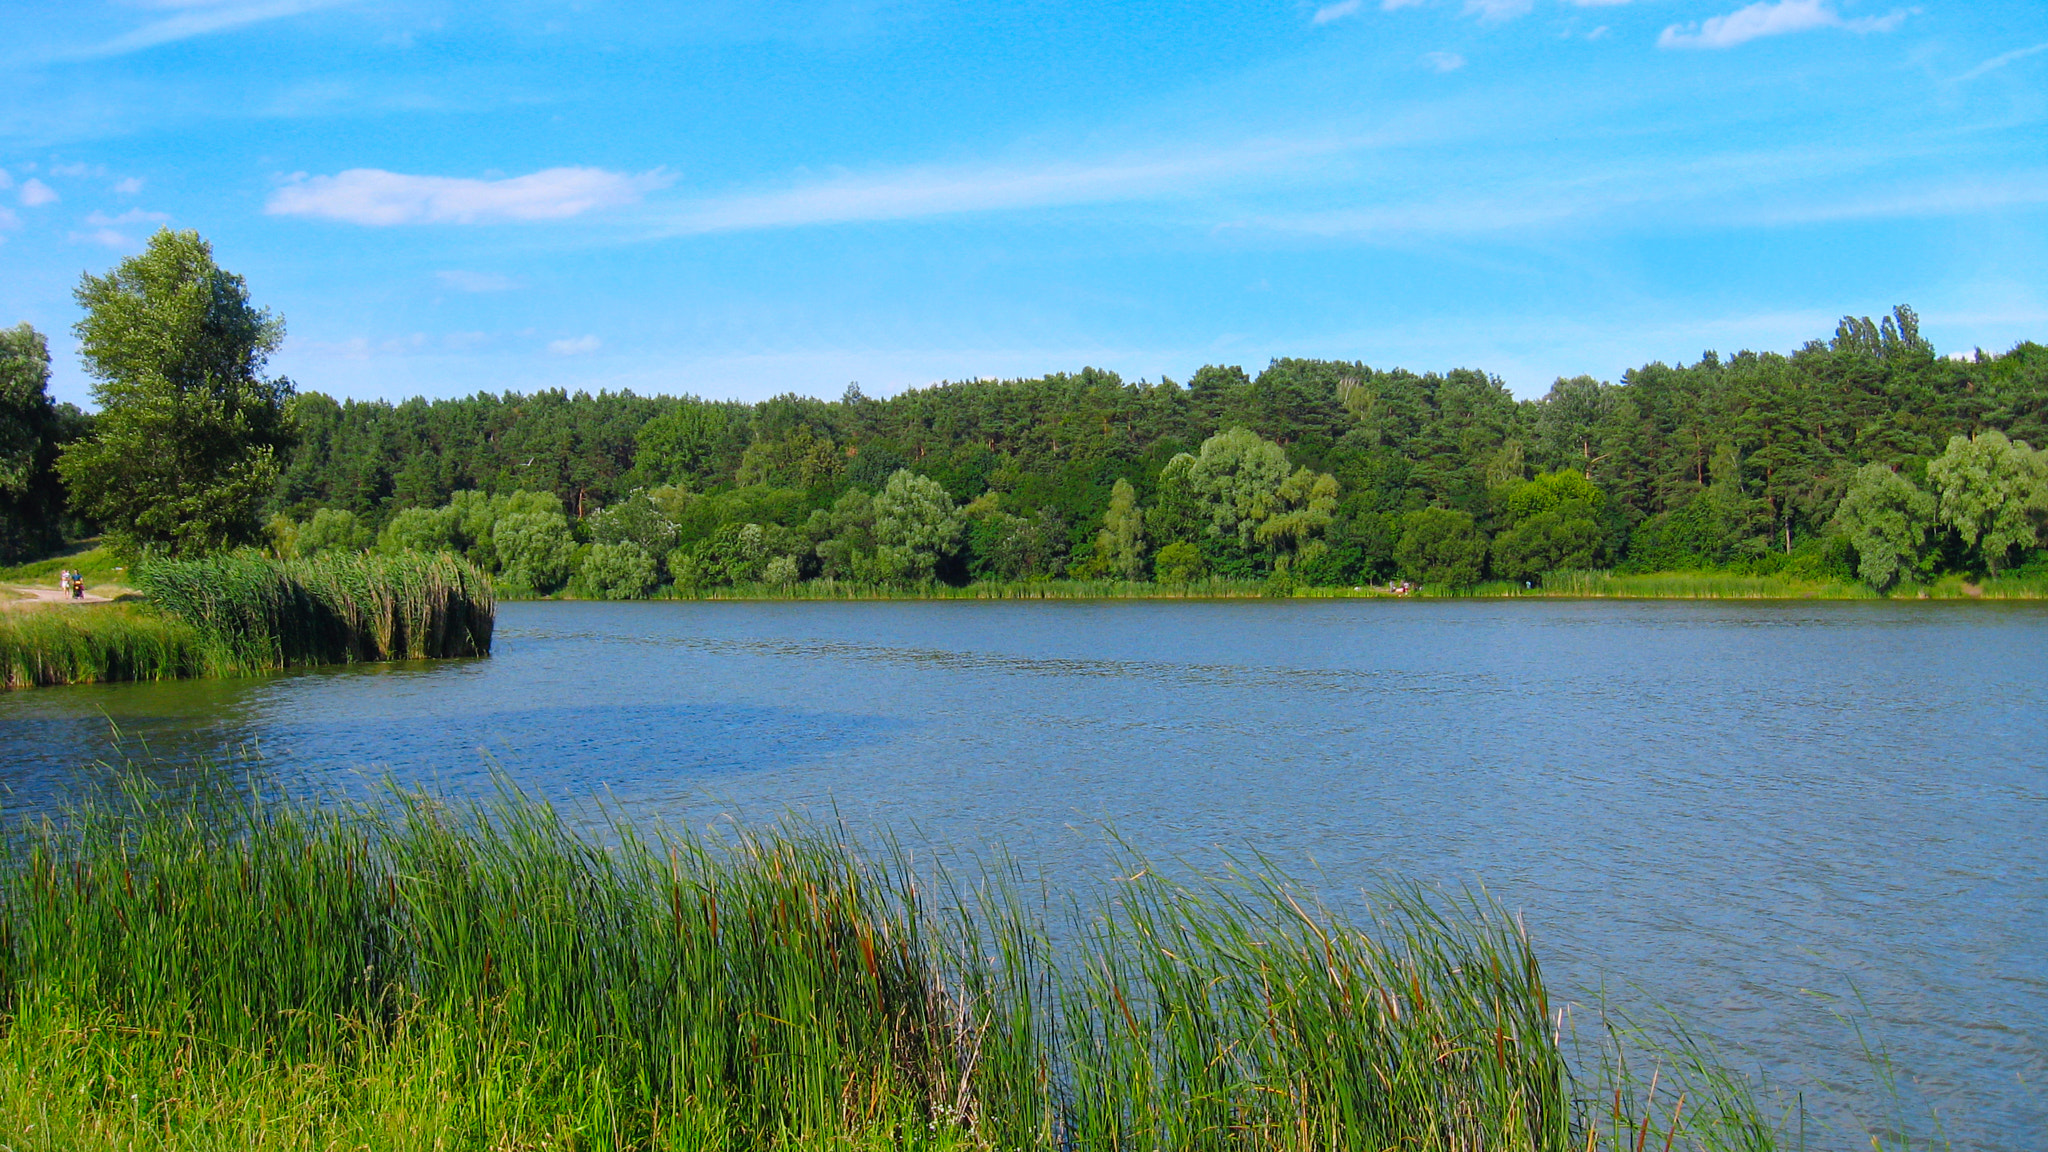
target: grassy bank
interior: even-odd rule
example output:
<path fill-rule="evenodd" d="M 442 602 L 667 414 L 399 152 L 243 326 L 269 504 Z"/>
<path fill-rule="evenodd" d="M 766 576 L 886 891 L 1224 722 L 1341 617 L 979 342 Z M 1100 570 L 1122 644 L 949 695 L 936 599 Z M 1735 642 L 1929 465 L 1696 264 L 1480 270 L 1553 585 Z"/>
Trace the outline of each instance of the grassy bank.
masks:
<path fill-rule="evenodd" d="M 0 686 L 15 688 L 81 683 L 240 675 L 304 665 L 488 655 L 496 608 L 488 580 L 464 561 L 444 556 L 406 554 L 397 556 L 336 555 L 282 562 L 251 556 L 156 562 L 136 573 L 146 603 L 28 606 L 0 614 Z"/>
<path fill-rule="evenodd" d="M 192 626 L 136 604 L 32 606 L 0 613 L 0 688 L 11 689 L 69 684 L 172 679 L 204 675 L 217 670 L 209 647 Z"/>
<path fill-rule="evenodd" d="M 1663 1060 L 1655 1099 L 1605 1049 L 1577 1068 L 1527 937 L 1497 906 L 1396 887 L 1380 894 L 1368 919 L 1347 921 L 1260 865 L 1183 886 L 1134 861 L 1095 895 L 1078 897 L 1060 949 L 1002 871 L 948 879 L 811 828 L 787 827 L 712 841 L 612 826 L 602 847 L 542 807 L 509 795 L 489 808 L 457 809 L 418 796 L 379 811 L 131 791 L 16 832 L 0 873 L 0 1121 L 14 1148 L 588 1148 L 1413 1149 L 1774 1148 L 1773 1138 L 1742 1082 L 1701 1061 Z"/>
<path fill-rule="evenodd" d="M 1705 572 L 1631 574 L 1602 571 L 1554 572 L 1533 588 L 1518 582 L 1486 582 L 1466 589 L 1423 584 L 1399 596 L 1384 585 L 1280 587 L 1266 580 L 1212 578 L 1181 584 L 1095 580 L 1052 580 L 1013 582 L 976 582 L 965 585 L 894 586 L 820 580 L 791 585 L 750 584 L 690 589 L 663 588 L 659 599 L 848 601 L 855 600 L 1160 600 L 1290 598 L 1482 598 L 1826 600 L 2048 600 L 2048 577 L 2028 575 L 1986 578 L 1974 582 L 1963 576 L 1945 576 L 1925 585 L 1903 585 L 1884 595 L 1859 582 Z"/>

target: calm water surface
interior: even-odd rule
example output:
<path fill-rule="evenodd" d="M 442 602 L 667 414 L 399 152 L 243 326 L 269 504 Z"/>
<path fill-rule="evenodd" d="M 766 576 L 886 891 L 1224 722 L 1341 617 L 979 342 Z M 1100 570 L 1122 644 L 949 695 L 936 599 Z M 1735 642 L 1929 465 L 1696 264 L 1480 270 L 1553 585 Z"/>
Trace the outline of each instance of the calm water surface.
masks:
<path fill-rule="evenodd" d="M 105 754 L 109 720 L 169 759 L 260 747 L 266 770 L 293 788 L 355 787 L 367 772 L 476 788 L 496 761 L 531 791 L 577 799 L 606 788 L 632 808 L 698 824 L 727 809 L 767 818 L 798 806 L 963 847 L 999 842 L 1061 884 L 1098 879 L 1104 823 L 1152 853 L 1202 860 L 1218 846 L 1262 848 L 1353 891 L 1384 872 L 1445 883 L 1479 881 L 1525 915 L 1555 981 L 1670 1006 L 1728 1045 L 1731 1059 L 1804 1096 L 1811 1123 L 1880 1123 L 1895 1109 L 1866 1069 L 1843 1009 L 1888 1046 L 1902 1073 L 1900 1101 L 1923 1131 L 1931 1108 L 1956 1148 L 2048 1148 L 2048 610 L 2038 605 L 1312 602 L 507 604 L 494 659 L 411 668 L 323 671 L 245 681 L 54 689 L 0 696 L 0 771 L 22 805 L 45 803 L 78 785 L 80 764 Z"/>

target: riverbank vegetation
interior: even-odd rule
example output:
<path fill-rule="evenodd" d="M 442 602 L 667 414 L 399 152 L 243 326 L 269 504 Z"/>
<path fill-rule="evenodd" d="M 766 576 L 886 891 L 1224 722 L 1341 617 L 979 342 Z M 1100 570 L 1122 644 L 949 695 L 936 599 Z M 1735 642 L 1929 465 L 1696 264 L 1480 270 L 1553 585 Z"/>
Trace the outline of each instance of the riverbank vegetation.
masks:
<path fill-rule="evenodd" d="M 132 781 L 61 818 L 15 830 L 0 875 L 0 1117 L 14 1148 L 571 1148 L 1415 1149 L 1774 1148 L 1773 1126 L 1744 1082 L 1688 1048 L 1634 1065 L 1606 1032 L 1581 1049 L 1520 925 L 1490 901 L 1392 885 L 1356 918 L 1337 913 L 1256 859 L 1219 875 L 1176 882 L 1134 858 L 1057 926 L 1005 868 L 950 875 L 811 826 L 789 825 L 712 840 L 611 824 L 595 838 L 512 793 L 474 808 L 411 795 L 375 808 L 165 793 Z"/>
<path fill-rule="evenodd" d="M 283 562 L 250 554 L 231 554 L 197 560 L 152 562 L 141 567 L 136 578 L 146 597 L 142 602 L 81 606 L 62 604 L 29 606 L 0 613 L 0 686 L 15 688 L 81 683 L 241 675 L 305 665 L 488 655 L 496 607 L 488 579 L 464 560 L 444 555 L 378 556 L 339 554 Z"/>
<path fill-rule="evenodd" d="M 910 590 L 1073 581 L 1186 586 L 1207 579 L 1271 582 L 1277 591 L 1408 582 L 1450 592 L 1490 582 L 1533 590 L 1560 572 L 1675 573 L 1919 593 L 1955 576 L 1975 584 L 2048 563 L 2048 404 L 2048 347 L 2025 342 L 2002 354 L 1938 355 L 1907 307 L 1875 320 L 1853 317 L 1793 353 L 1702 353 L 1694 363 L 1649 363 L 1609 382 L 1578 375 L 1525 402 L 1484 371 L 1415 372 L 1352 361 L 1277 359 L 1255 375 L 1232 365 L 1204 365 L 1187 380 L 1136 381 L 1094 368 L 1031 379 L 954 381 L 875 400 L 851 386 L 837 402 L 790 395 L 752 404 L 683 397 L 544 392 L 403 403 L 340 401 L 261 375 L 284 330 L 196 234 L 165 230 L 108 274 L 81 278 L 76 333 L 101 411 L 88 418 L 50 404 L 46 345 L 25 327 L 0 340 L 0 554 L 6 561 L 97 526 L 123 555 L 197 556 L 257 545 L 282 558 L 340 552 L 454 551 L 481 567 L 505 595 L 627 599 L 818 587 Z"/>

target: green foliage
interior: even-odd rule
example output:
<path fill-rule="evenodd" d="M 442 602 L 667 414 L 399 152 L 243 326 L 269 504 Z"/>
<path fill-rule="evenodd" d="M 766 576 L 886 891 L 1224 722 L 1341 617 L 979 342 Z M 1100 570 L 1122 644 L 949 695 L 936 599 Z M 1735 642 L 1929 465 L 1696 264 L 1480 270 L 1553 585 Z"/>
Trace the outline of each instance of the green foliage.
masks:
<path fill-rule="evenodd" d="M 1455 589 L 1468 588 L 1479 581 L 1485 560 L 1487 545 L 1470 514 L 1454 509 L 1428 508 L 1409 513 L 1402 519 L 1402 534 L 1396 548 L 1396 557 L 1402 571 L 1411 578 L 1425 584 L 1440 585 Z"/>
<path fill-rule="evenodd" d="M 1601 1143 L 1714 1150 L 1776 1146 L 1746 1080 L 1706 1058 L 1659 1059 L 1661 1098 L 1630 1077 L 1632 1034 L 1567 1043 L 1528 935 L 1492 901 L 1390 884 L 1371 892 L 1368 918 L 1348 918 L 1258 860 L 1178 881 L 1126 854 L 1111 885 L 1074 894 L 1071 920 L 1054 931 L 1000 872 L 954 877 L 912 871 L 907 851 L 863 852 L 840 834 L 795 824 L 712 839 L 614 822 L 590 835 L 505 785 L 487 806 L 403 793 L 377 807 L 157 791 L 135 776 L 59 818 L 8 830 L 0 855 L 0 1116 L 163 1142 L 241 1122 L 255 1147 L 390 1146 L 379 1113 L 433 1126 L 434 1147 L 743 1149 L 931 1147 L 1106 1151 L 1123 1148 L 1574 1152 Z"/>
<path fill-rule="evenodd" d="M 617 600 L 643 599 L 659 584 L 655 558 L 632 540 L 615 543 L 596 543 L 589 548 L 578 571 L 574 587 L 579 595 L 600 599 Z"/>
<path fill-rule="evenodd" d="M 1109 505 L 1104 515 L 1104 527 L 1097 537 L 1089 574 L 1107 576 L 1128 581 L 1142 580 L 1146 563 L 1144 514 L 1137 501 L 1134 487 L 1126 480 L 1120 478 L 1115 482 Z"/>
<path fill-rule="evenodd" d="M 935 577 L 939 564 L 953 557 L 959 547 L 963 527 L 952 498 L 939 483 L 905 469 L 894 474 L 873 501 L 876 572 L 885 580 L 912 584 L 929 582 Z"/>
<path fill-rule="evenodd" d="M 316 664 L 488 655 L 496 607 L 487 578 L 470 564 L 450 556 L 409 553 L 389 557 L 329 551 L 311 559 L 275 561 L 247 552 L 192 560 L 152 562 L 138 572 L 137 582 L 155 607 L 195 629 L 217 674 Z"/>
<path fill-rule="evenodd" d="M 1064 574 L 1069 553 L 1069 537 L 1064 521 L 1054 508 L 1042 508 L 1031 518 L 1000 511 L 998 500 L 986 495 L 965 509 L 969 574 L 978 580 L 1013 581 L 1048 579 Z M 1098 537 L 1096 557 L 1105 556 Z"/>
<path fill-rule="evenodd" d="M 1856 472 L 1832 522 L 1832 528 L 1855 552 L 1858 576 L 1879 592 L 1887 591 L 1918 568 L 1936 521 L 1935 499 L 1883 464 L 1868 464 Z"/>
<path fill-rule="evenodd" d="M 1189 541 L 1181 540 L 1168 544 L 1160 549 L 1154 558 L 1155 577 L 1161 584 L 1187 584 L 1206 576 L 1206 563 L 1199 549 Z"/>
<path fill-rule="evenodd" d="M 304 557 L 311 557 L 327 551 L 358 552 L 367 550 L 373 542 L 374 537 L 368 528 L 351 512 L 335 509 L 321 509 L 292 536 L 295 554 Z"/>
<path fill-rule="evenodd" d="M 1553 570 L 1601 567 L 1607 558 L 1601 520 L 1607 508 L 1605 493 L 1579 473 L 1563 469 L 1508 486 L 1501 497 L 1506 525 L 1492 544 L 1492 567 L 1497 575 L 1512 580 L 1534 580 Z"/>
<path fill-rule="evenodd" d="M 492 553 L 506 582 L 511 586 L 545 595 L 559 589 L 571 575 L 575 557 L 575 547 L 566 518 L 558 512 L 535 511 L 502 513 L 493 522 L 490 535 Z"/>
<path fill-rule="evenodd" d="M 86 314 L 75 328 L 100 412 L 89 438 L 66 445 L 57 464 L 74 501 L 130 549 L 161 549 L 175 555 L 198 555 L 262 540 L 258 509 L 277 479 L 280 454 L 290 449 L 294 434 L 282 406 L 292 390 L 289 380 L 261 378 L 260 371 L 283 337 L 283 323 L 250 303 L 243 280 L 215 266 L 210 246 L 195 233 L 163 230 L 152 237 L 145 252 L 127 259 L 105 276 L 84 275 L 75 296 Z"/>
<path fill-rule="evenodd" d="M 1240 426 L 1207 439 L 1185 467 L 1186 484 L 1193 497 L 1197 520 L 1203 532 L 1212 537 L 1234 538 L 1242 545 L 1249 545 L 1274 510 L 1281 487 L 1288 480 L 1289 470 L 1284 450 Z"/>
<path fill-rule="evenodd" d="M 1938 492 L 1941 521 L 1960 533 L 1966 546 L 1976 549 L 1989 573 L 1997 575 L 2014 549 L 2031 547 L 2042 540 L 2041 529 L 2048 516 L 2048 453 L 2036 451 L 1993 430 L 1972 437 L 1952 436 L 1945 451 L 1927 466 L 1928 479 Z"/>
<path fill-rule="evenodd" d="M 1987 432 L 2048 443 L 2048 349 L 2031 344 L 1965 361 L 1933 357 L 1907 308 L 1873 321 L 1846 317 L 1833 336 L 1790 353 L 1707 354 L 1691 365 L 1647 364 L 1612 382 L 1569 376 L 1539 400 L 1517 402 L 1498 379 L 1470 370 L 1423 374 L 1336 361 L 1276 360 L 1260 372 L 1206 365 L 1188 383 L 1128 381 L 1096 368 L 1023 380 L 950 382 L 875 401 L 852 389 L 836 403 L 784 395 L 754 405 L 617 393 L 502 395 L 391 405 L 299 397 L 293 409 L 303 440 L 275 494 L 277 507 L 304 521 L 316 507 L 343 508 L 380 530 L 409 508 L 546 491 L 578 540 L 637 543 L 653 557 L 695 553 L 729 526 L 786 529 L 798 579 L 841 582 L 1092 579 L 1131 569 L 1119 482 L 1143 514 L 1143 551 L 1189 541 L 1218 579 L 1256 580 L 1280 570 L 1297 583 L 1348 585 L 1392 576 L 1406 515 L 1432 506 L 1467 513 L 1488 538 L 1497 570 L 1529 579 L 1578 565 L 1769 574 L 1815 562 L 1855 470 L 1876 462 L 1916 481 L 1953 435 Z M 876 539 L 875 499 L 904 470 L 931 482 L 967 511 L 960 545 L 916 563 Z M 454 533 L 458 550 L 502 576 L 488 533 L 473 526 Z M 1986 563 L 1944 535 L 1928 555 L 1930 571 Z"/>
<path fill-rule="evenodd" d="M 58 452 L 84 418 L 68 405 L 62 411 L 48 398 L 49 354 L 44 336 L 25 323 L 10 329 L 0 329 L 0 563 L 12 562 L 62 544 L 63 491 L 54 470 Z"/>

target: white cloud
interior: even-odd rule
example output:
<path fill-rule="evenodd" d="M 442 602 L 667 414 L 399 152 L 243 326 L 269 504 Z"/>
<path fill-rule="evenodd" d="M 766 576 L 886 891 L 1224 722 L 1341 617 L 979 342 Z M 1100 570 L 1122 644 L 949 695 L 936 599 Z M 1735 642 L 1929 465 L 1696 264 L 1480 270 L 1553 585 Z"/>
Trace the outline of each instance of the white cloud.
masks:
<path fill-rule="evenodd" d="M 1576 7 L 1599 7 L 1618 6 L 1628 4 L 1632 0 L 1565 0 L 1569 4 Z"/>
<path fill-rule="evenodd" d="M 1688 48 L 1719 49 L 1733 47 L 1755 39 L 1823 28 L 1839 28 L 1859 33 L 1888 32 L 1901 25 L 1908 13 L 1902 9 L 1881 17 L 1845 19 L 1824 0 L 1760 0 L 1734 12 L 1688 25 L 1673 24 L 1664 29 L 1657 42 L 1660 48 Z"/>
<path fill-rule="evenodd" d="M 1356 14 L 1362 6 L 1362 0 L 1339 0 L 1339 2 L 1327 4 L 1317 9 L 1312 18 L 1312 24 L 1320 25 Z"/>
<path fill-rule="evenodd" d="M 601 348 L 601 341 L 595 335 L 585 335 L 579 338 L 551 340 L 547 345 L 548 351 L 556 355 L 571 356 L 593 352 Z"/>
<path fill-rule="evenodd" d="M 4 169 L 0 169 L 0 191 L 4 191 L 12 188 L 14 183 L 12 178 Z"/>
<path fill-rule="evenodd" d="M 425 223 L 478 223 L 566 219 L 593 210 L 620 206 L 638 201 L 645 192 L 669 184 L 672 178 L 659 170 L 637 175 L 580 167 L 560 167 L 512 178 L 494 180 L 408 175 L 376 169 L 351 169 L 333 176 L 297 177 L 274 193 L 264 209 L 268 214 L 312 216 L 374 226 Z"/>
<path fill-rule="evenodd" d="M 94 211 L 87 216 L 84 222 L 88 225 L 99 227 L 109 227 L 137 223 L 169 221 L 169 214 L 139 209 L 132 209 L 115 216 L 109 216 L 102 212 Z"/>
<path fill-rule="evenodd" d="M 104 175 L 105 171 L 104 167 L 75 162 L 66 164 L 53 164 L 49 170 L 52 175 L 61 177 L 74 178 L 97 175 Z"/>
<path fill-rule="evenodd" d="M 329 7 L 347 0 L 256 0 L 256 2 L 191 5 L 187 11 L 141 27 L 99 44 L 56 54 L 54 58 L 61 60 L 89 60 L 120 56 L 162 45 Z"/>
<path fill-rule="evenodd" d="M 132 195 L 139 194 L 143 189 L 145 182 L 142 178 L 134 177 L 127 177 L 114 184 L 111 191 L 119 195 Z"/>
<path fill-rule="evenodd" d="M 1382 11 L 1396 11 L 1404 8 L 1421 6 L 1426 0 L 1381 0 L 1380 6 Z"/>
<path fill-rule="evenodd" d="M 1145 200 L 1188 193 L 1227 182 L 1267 177 L 1321 158 L 1360 150 L 1400 136 L 1390 132 L 1379 138 L 1333 136 L 1319 139 L 1258 140 L 1211 150 L 1182 149 L 1129 155 L 1088 162 L 1056 162 L 1033 166 L 919 166 L 871 174 L 839 176 L 798 187 L 704 199 L 684 206 L 670 217 L 663 233 L 686 235 L 738 230 L 916 219 L 950 214 Z"/>
<path fill-rule="evenodd" d="M 89 232 L 71 232 L 68 238 L 73 242 L 88 242 L 100 244 L 113 249 L 126 249 L 133 246 L 133 242 L 128 236 L 111 228 L 102 227 Z"/>
<path fill-rule="evenodd" d="M 1984 61 L 1972 69 L 1956 78 L 1958 82 L 1972 80 L 2019 60 L 2048 50 L 2048 42 L 2007 52 Z"/>
<path fill-rule="evenodd" d="M 1533 0 L 1465 0 L 1464 14 L 1477 16 L 1481 21 L 1489 23 L 1500 22 L 1527 14 L 1533 7 Z"/>
<path fill-rule="evenodd" d="M 31 178 L 22 184 L 19 194 L 20 203 L 28 207 L 36 207 L 55 202 L 61 199 L 55 191 L 38 179 Z"/>
<path fill-rule="evenodd" d="M 1422 60 L 1438 73 L 1448 73 L 1464 67 L 1467 62 L 1463 56 L 1452 52 L 1435 51 L 1424 54 Z"/>
<path fill-rule="evenodd" d="M 462 270 L 444 270 L 436 273 L 437 278 L 444 284 L 463 292 L 478 293 L 509 291 L 522 287 L 521 283 L 509 277 L 493 274 Z"/>

